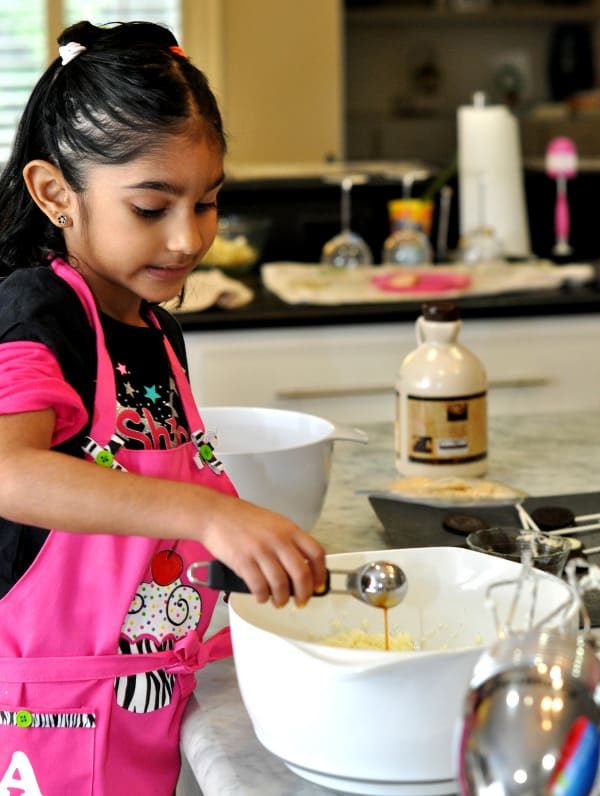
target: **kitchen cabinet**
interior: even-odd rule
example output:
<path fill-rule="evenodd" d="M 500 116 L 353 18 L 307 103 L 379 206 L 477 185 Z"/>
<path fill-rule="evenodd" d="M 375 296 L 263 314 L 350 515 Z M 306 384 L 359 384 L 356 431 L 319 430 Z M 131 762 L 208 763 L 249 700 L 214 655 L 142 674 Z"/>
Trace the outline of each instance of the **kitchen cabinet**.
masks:
<path fill-rule="evenodd" d="M 281 2 L 277 0 L 199 0 L 185 5 L 184 36 L 186 49 L 194 62 L 206 71 L 216 92 L 221 107 L 228 136 L 229 160 L 232 164 L 317 162 L 344 158 L 342 0 L 305 0 L 301 3 Z"/>
<path fill-rule="evenodd" d="M 456 150 L 456 108 L 469 103 L 474 91 L 485 91 L 493 102 L 510 102 L 519 118 L 527 123 L 523 152 L 528 158 L 543 155 L 548 138 L 535 134 L 539 125 L 545 130 L 551 118 L 554 136 L 559 134 L 562 123 L 567 127 L 561 134 L 573 134 L 582 154 L 592 157 L 598 154 L 597 136 L 580 138 L 580 131 L 569 127 L 572 114 L 548 103 L 553 94 L 550 65 L 555 35 L 566 26 L 589 29 L 592 51 L 597 53 L 600 40 L 600 3 L 596 0 L 569 3 L 532 1 L 471 3 L 471 10 L 455 10 L 460 4 L 451 0 L 435 0 L 431 3 L 408 2 L 348 3 L 345 14 L 347 151 L 349 159 L 368 158 L 420 157 L 435 163 L 449 162 Z M 581 46 L 576 57 L 583 57 Z"/>
<path fill-rule="evenodd" d="M 229 136 L 230 164 L 319 162 L 328 159 L 419 159 L 444 164 L 455 152 L 455 108 L 468 102 L 474 90 L 484 90 L 494 97 L 494 75 L 503 63 L 517 67 L 524 76 L 522 109 L 548 97 L 546 62 L 553 28 L 561 24 L 580 24 L 594 27 L 598 39 L 600 0 L 564 3 L 519 0 L 490 3 L 483 11 L 457 11 L 454 0 L 358 3 L 339 0 L 305 0 L 301 3 L 283 3 L 278 0 L 187 0 L 184 4 L 184 44 L 194 63 L 205 69 L 218 96 Z M 436 65 L 439 85 L 433 91 L 429 71 L 429 95 L 423 87 L 423 66 Z M 415 72 L 422 76 L 415 84 Z"/>
<path fill-rule="evenodd" d="M 417 23 L 427 25 L 464 25 L 485 23 L 492 24 L 507 22 L 515 25 L 545 22 L 594 22 L 600 20 L 600 8 L 596 0 L 584 0 L 580 2 L 543 2 L 532 0 L 473 2 L 469 8 L 465 2 L 461 7 L 460 0 L 434 0 L 429 4 L 398 1 L 384 2 L 379 4 L 359 3 L 352 2 L 348 4 L 347 15 L 348 23 L 352 25 L 369 25 Z"/>
<path fill-rule="evenodd" d="M 293 409 L 317 414 L 339 423 L 362 423 L 370 421 L 388 421 L 394 418 L 394 380 L 401 361 L 416 345 L 413 323 L 379 323 L 287 328 L 185 332 L 191 382 L 195 397 L 200 405 L 251 405 Z M 600 370 L 596 365 L 600 341 L 600 322 L 595 314 L 551 317 L 472 319 L 463 324 L 459 340 L 480 357 L 489 375 L 489 415 L 600 409 Z"/>

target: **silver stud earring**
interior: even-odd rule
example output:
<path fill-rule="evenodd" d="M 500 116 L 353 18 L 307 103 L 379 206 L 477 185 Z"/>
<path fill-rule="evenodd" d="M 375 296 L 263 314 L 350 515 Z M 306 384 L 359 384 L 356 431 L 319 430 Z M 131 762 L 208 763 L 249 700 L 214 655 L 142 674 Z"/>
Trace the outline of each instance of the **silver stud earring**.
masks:
<path fill-rule="evenodd" d="M 61 226 L 65 226 L 68 222 L 68 218 L 67 216 L 63 214 L 59 214 L 57 217 L 57 223 Z"/>

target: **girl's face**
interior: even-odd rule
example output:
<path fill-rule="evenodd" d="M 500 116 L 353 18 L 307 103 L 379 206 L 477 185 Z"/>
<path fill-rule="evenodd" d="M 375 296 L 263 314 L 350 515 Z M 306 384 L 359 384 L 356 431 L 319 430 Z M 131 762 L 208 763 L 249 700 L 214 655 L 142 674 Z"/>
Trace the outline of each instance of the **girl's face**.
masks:
<path fill-rule="evenodd" d="M 142 299 L 158 303 L 174 297 L 181 291 L 186 278 L 210 247 L 217 230 L 217 196 L 223 181 L 223 156 L 220 146 L 208 135 L 183 133 L 166 137 L 153 151 L 123 165 L 91 165 L 86 172 L 87 188 L 78 197 L 78 210 L 73 214 L 72 225 L 64 230 L 69 258 L 81 272 L 94 293 L 100 309 L 114 318 L 137 325 L 142 323 L 139 312 Z"/>

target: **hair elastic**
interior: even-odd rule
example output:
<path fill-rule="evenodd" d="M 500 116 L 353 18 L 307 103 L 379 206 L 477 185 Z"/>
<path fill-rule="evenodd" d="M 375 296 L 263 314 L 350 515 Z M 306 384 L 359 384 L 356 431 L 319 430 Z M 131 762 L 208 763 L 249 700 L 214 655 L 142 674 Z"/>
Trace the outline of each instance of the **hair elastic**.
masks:
<path fill-rule="evenodd" d="M 79 55 L 87 50 L 87 48 L 79 43 L 75 42 L 68 42 L 66 45 L 59 46 L 58 50 L 62 65 L 66 65 L 76 58 Z"/>
<path fill-rule="evenodd" d="M 187 59 L 187 56 L 183 49 L 179 46 L 170 46 L 169 49 L 172 52 L 182 57 Z"/>

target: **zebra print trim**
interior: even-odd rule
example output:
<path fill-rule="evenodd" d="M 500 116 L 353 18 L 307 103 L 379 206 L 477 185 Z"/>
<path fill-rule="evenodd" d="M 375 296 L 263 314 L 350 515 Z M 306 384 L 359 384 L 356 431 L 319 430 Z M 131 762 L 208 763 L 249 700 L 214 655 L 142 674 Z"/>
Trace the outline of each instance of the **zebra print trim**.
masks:
<path fill-rule="evenodd" d="M 76 728 L 91 729 L 96 726 L 96 718 L 94 713 L 34 713 L 26 710 L 16 711 L 0 710 L 0 725 L 14 726 L 26 729 L 30 727 L 39 728 Z"/>
<path fill-rule="evenodd" d="M 115 679 L 115 689 L 117 704 L 131 712 L 138 713 L 148 713 L 162 708 L 171 703 L 175 684 L 175 675 L 167 674 L 163 669 Z M 120 638 L 119 643 L 119 653 L 124 654 L 145 654 L 154 653 L 160 650 L 173 649 L 175 642 L 173 638 L 169 638 L 158 647 L 154 641 L 147 639 L 132 643 Z"/>

